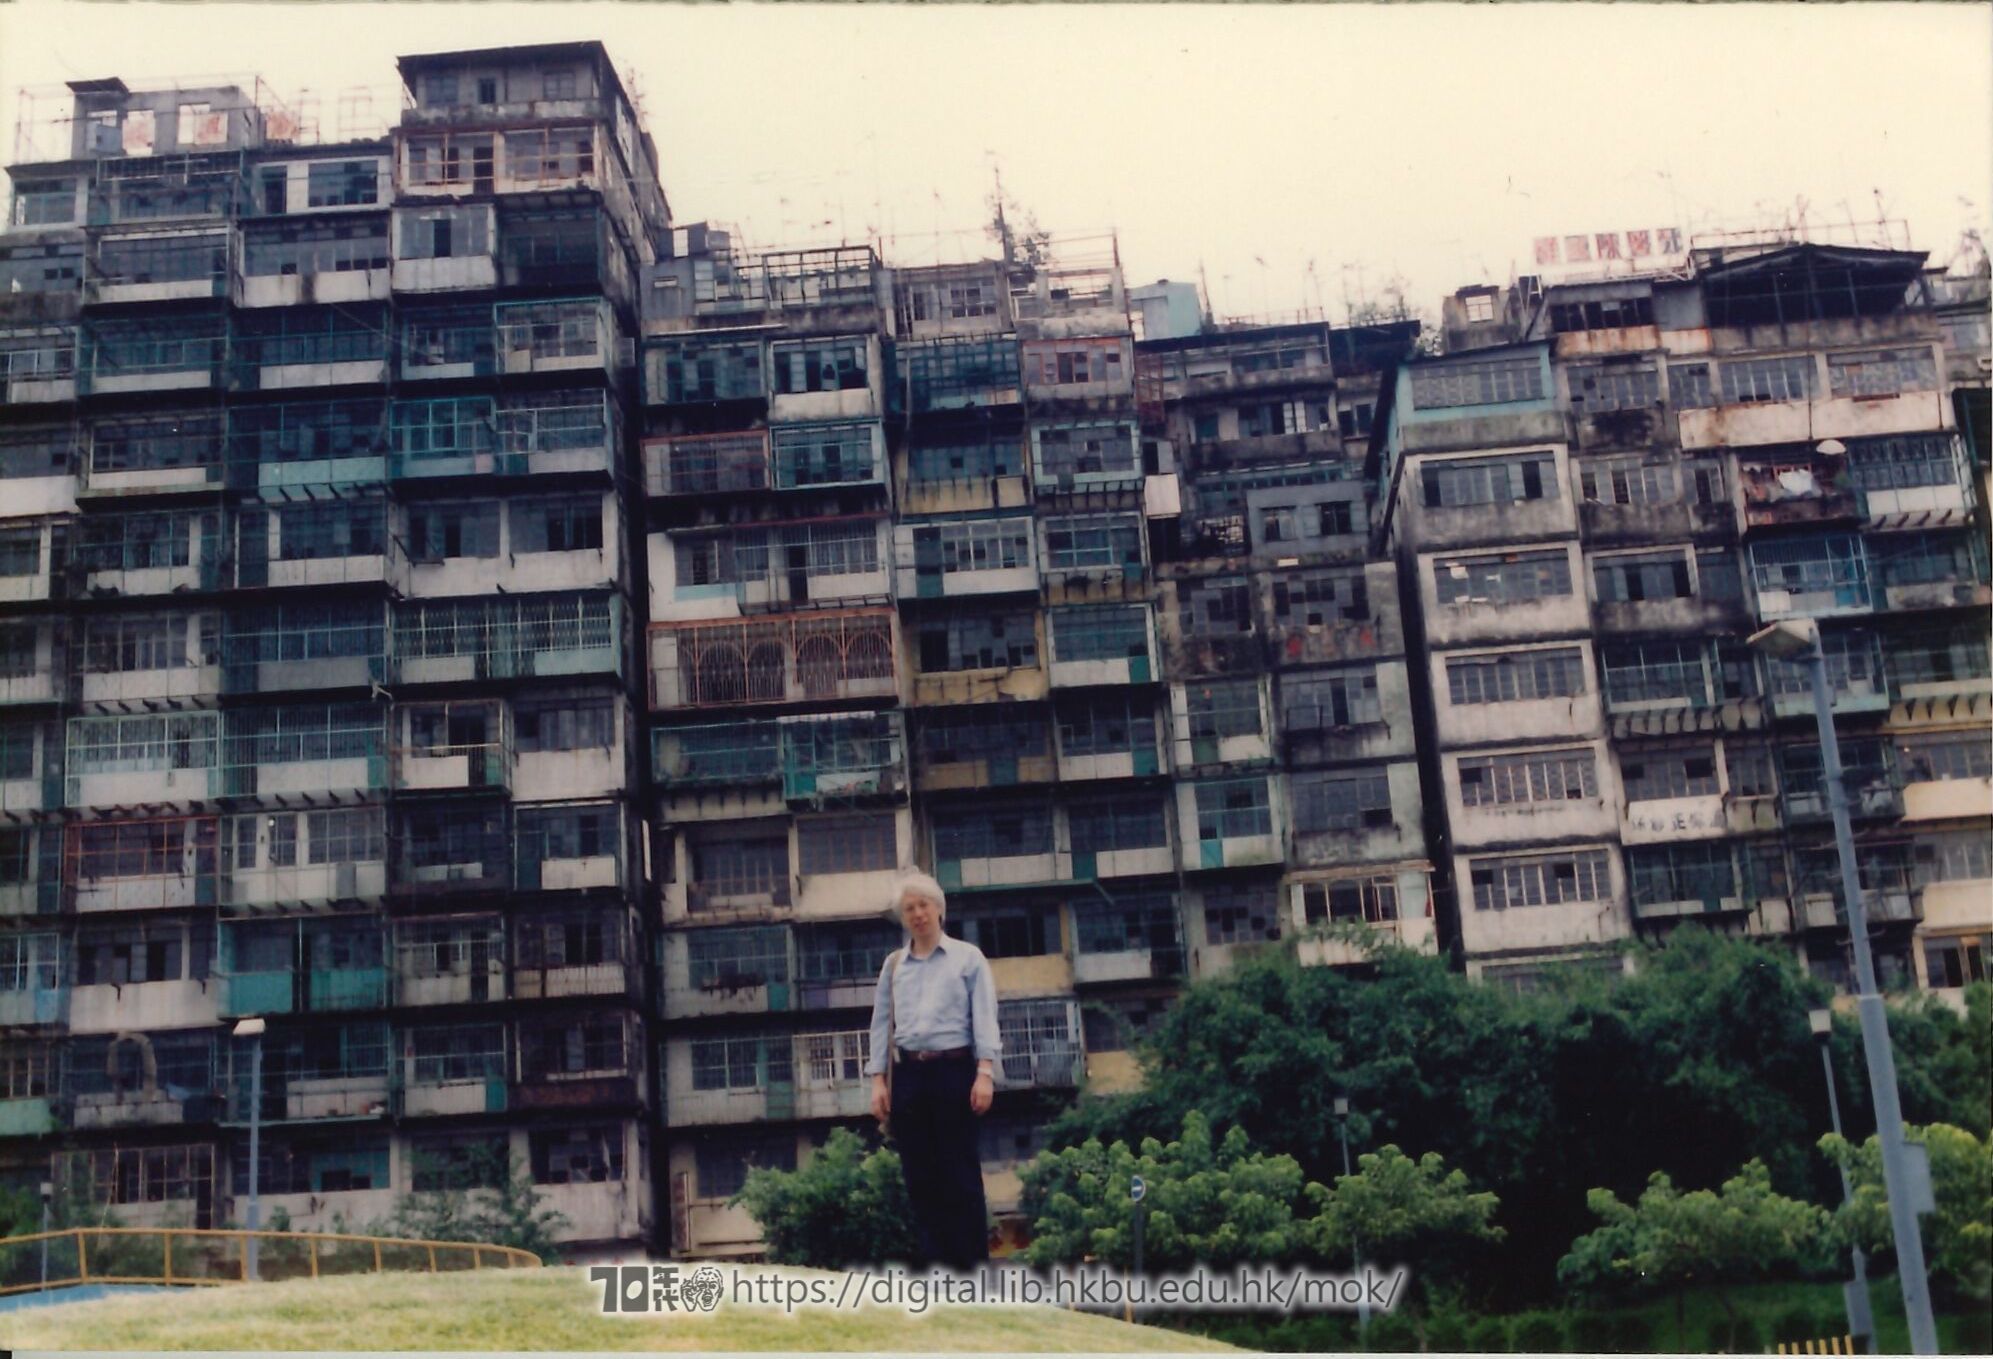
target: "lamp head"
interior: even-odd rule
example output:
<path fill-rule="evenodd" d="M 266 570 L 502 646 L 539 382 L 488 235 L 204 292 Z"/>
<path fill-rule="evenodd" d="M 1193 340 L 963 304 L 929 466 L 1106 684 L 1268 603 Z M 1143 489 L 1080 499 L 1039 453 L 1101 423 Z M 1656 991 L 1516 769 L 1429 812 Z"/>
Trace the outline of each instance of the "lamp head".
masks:
<path fill-rule="evenodd" d="M 266 1026 L 264 1018 L 259 1017 L 251 1017 L 240 1020 L 233 1029 L 233 1036 L 237 1038 L 245 1038 L 260 1037 L 264 1034 Z"/>
<path fill-rule="evenodd" d="M 1833 1013 L 1831 1009 L 1823 1007 L 1810 1010 L 1808 1017 L 1810 1031 L 1816 1039 L 1825 1040 L 1831 1035 Z"/>
<path fill-rule="evenodd" d="M 1808 618 L 1778 621 L 1749 635 L 1746 645 L 1753 650 L 1777 660 L 1792 661 L 1804 658 L 1818 649 L 1819 637 L 1817 622 Z"/>
<path fill-rule="evenodd" d="M 1345 1119 L 1349 1112 L 1349 1100 L 1343 1096 L 1336 1096 L 1333 1102 L 1334 1115 L 1339 1119 Z"/>
<path fill-rule="evenodd" d="M 40 1182 L 39 1188 L 42 1201 L 46 1204 L 52 1200 L 54 1193 L 54 1185 L 52 1181 L 45 1180 Z"/>

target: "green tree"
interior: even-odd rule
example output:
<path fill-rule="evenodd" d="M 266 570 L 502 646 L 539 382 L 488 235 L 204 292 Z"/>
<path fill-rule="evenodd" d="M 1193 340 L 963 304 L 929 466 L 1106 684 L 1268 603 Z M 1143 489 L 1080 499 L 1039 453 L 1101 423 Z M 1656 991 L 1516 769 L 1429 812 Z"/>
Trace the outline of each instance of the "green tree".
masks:
<path fill-rule="evenodd" d="M 771 1262 L 825 1268 L 909 1260 L 914 1252 L 910 1213 L 899 1156 L 883 1147 L 867 1152 L 863 1139 L 848 1129 L 836 1128 L 805 1165 L 792 1172 L 769 1168 L 753 1168 L 733 1202 L 745 1206 L 761 1227 Z"/>
<path fill-rule="evenodd" d="M 1311 1183 L 1306 1191 L 1317 1213 L 1303 1224 L 1303 1235 L 1319 1260 L 1339 1264 L 1360 1258 L 1374 1264 L 1409 1263 L 1417 1268 L 1415 1279 L 1456 1277 L 1460 1247 L 1467 1242 L 1499 1242 L 1507 1233 L 1492 1221 L 1500 1203 L 1494 1193 L 1473 1191 L 1464 1172 L 1447 1169 L 1441 1156 L 1429 1152 L 1416 1161 L 1388 1144 L 1375 1153 L 1360 1155 L 1356 1174 L 1336 1178 L 1333 1188 Z"/>
<path fill-rule="evenodd" d="M 1632 1199 L 1657 1169 L 1685 1188 L 1717 1186 L 1745 1159 L 1763 1160 L 1781 1194 L 1823 1199 L 1835 1188 L 1829 1168 L 1806 1152 L 1824 1121 L 1820 1068 L 1805 1016 L 1830 994 L 1784 949 L 1683 925 L 1658 946 L 1630 949 L 1632 970 L 1521 996 L 1466 980 L 1442 960 L 1385 947 L 1364 976 L 1300 965 L 1276 952 L 1191 984 L 1136 1048 L 1145 1084 L 1129 1095 L 1084 1097 L 1050 1127 L 1049 1147 L 1175 1138 L 1192 1109 L 1218 1127 L 1242 1126 L 1256 1148 L 1294 1157 L 1306 1178 L 1327 1182 L 1342 1170 L 1333 1100 L 1350 1098 L 1349 1137 L 1357 1150 L 1391 1143 L 1419 1155 L 1432 1151 L 1501 1200 L 1495 1223 L 1510 1229 L 1504 1250 L 1474 1252 L 1469 1300 L 1509 1304 L 1547 1297 L 1563 1245 L 1592 1227 L 1585 1197 L 1595 1187 Z M 1985 1109 L 1989 994 L 1975 987 L 1966 1022 L 1941 1007 L 1912 1003 L 1892 1018 L 1907 1110 L 1953 1109 L 1975 1097 Z M 1849 1100 L 1849 1125 L 1859 1136 L 1866 1113 Z M 1973 1122 L 1925 1113 L 1925 1121 Z"/>
<path fill-rule="evenodd" d="M 1737 1283 L 1778 1271 L 1818 1265 L 1828 1217 L 1820 1207 L 1775 1193 L 1767 1167 L 1754 1159 L 1717 1191 L 1679 1191 L 1665 1173 L 1656 1172 L 1635 1204 L 1628 1205 L 1607 1189 L 1593 1190 L 1588 1203 L 1603 1225 L 1575 1241 L 1557 1269 L 1561 1282 L 1579 1292 L 1669 1290 L 1675 1293 L 1677 1331 L 1683 1326 L 1683 1292 L 1693 1285 L 1708 1285 L 1724 1308 L 1734 1339 L 1737 1315 L 1727 1290 Z"/>
<path fill-rule="evenodd" d="M 550 1260 L 557 1254 L 557 1235 L 570 1223 L 564 1214 L 547 1207 L 525 1159 L 509 1155 L 501 1145 L 476 1147 L 463 1163 L 444 1174 L 441 1164 L 418 1157 L 418 1172 L 426 1178 L 433 1174 L 442 1182 L 439 1188 L 412 1191 L 399 1195 L 386 1223 L 387 1233 L 421 1239 L 476 1242 L 520 1248 Z"/>
<path fill-rule="evenodd" d="M 1219 1269 L 1241 1263 L 1292 1264 L 1306 1258 L 1310 1246 L 1298 1215 L 1308 1206 L 1302 1169 L 1293 1157 L 1254 1151 L 1244 1129 L 1235 1125 L 1215 1143 L 1209 1119 L 1194 1110 L 1184 1116 L 1179 1137 L 1165 1144 L 1150 1136 L 1135 1151 L 1124 1140 L 1105 1145 L 1098 1140 L 1038 1155 L 1021 1170 L 1024 1209 L 1035 1225 L 1028 1260 L 1040 1266 L 1089 1258 L 1127 1268 L 1133 1263 L 1131 1181 L 1139 1174 L 1146 1184 L 1145 1267 L 1160 1271 L 1181 1270 L 1199 1262 Z"/>
<path fill-rule="evenodd" d="M 1932 1277 L 1960 1297 L 1983 1303 L 1993 1296 L 1993 1137 L 1976 1137 L 1966 1129 L 1940 1124 L 1906 1130 L 1910 1139 L 1926 1145 L 1936 1211 L 1921 1218 L 1921 1234 Z M 1869 1252 L 1892 1249 L 1894 1241 L 1882 1172 L 1879 1139 L 1872 1136 L 1858 1146 L 1830 1134 L 1820 1141 L 1829 1158 L 1848 1169 L 1853 1185 L 1853 1198 L 1836 1209 L 1833 1226 L 1836 1240 L 1843 1245 L 1854 1244 Z"/>

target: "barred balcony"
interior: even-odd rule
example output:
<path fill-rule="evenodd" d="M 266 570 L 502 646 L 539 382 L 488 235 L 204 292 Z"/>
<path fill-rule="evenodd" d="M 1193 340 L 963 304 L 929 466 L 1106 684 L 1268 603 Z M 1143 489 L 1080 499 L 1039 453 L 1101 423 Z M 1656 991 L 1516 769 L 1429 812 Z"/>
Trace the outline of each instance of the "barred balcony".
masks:
<path fill-rule="evenodd" d="M 1177 788 L 1179 825 L 1197 829 L 1194 841 L 1186 831 L 1181 845 L 1182 867 L 1187 870 L 1278 864 L 1285 861 L 1286 811 L 1276 775 L 1255 775 L 1243 777 L 1180 783 Z"/>
<path fill-rule="evenodd" d="M 229 709 L 224 715 L 221 763 L 223 786 L 228 796 L 315 800 L 345 794 L 375 793 L 389 787 L 386 707 L 367 703 Z"/>
<path fill-rule="evenodd" d="M 432 313 L 403 313 L 398 350 L 398 376 L 405 381 L 427 381 L 494 376 L 498 371 L 498 334 L 489 308 L 459 307 Z"/>
<path fill-rule="evenodd" d="M 623 674 L 626 602 L 619 594 L 574 592 L 543 595 L 513 595 L 480 599 L 403 601 L 394 607 L 392 627 L 395 678 L 402 683 L 436 683 L 472 679 Z"/>
<path fill-rule="evenodd" d="M 215 972 L 224 981 L 222 1016 L 319 1013 L 384 1008 L 389 999 L 385 928 L 377 917 L 323 916 L 270 920 L 223 920 Z"/>
<path fill-rule="evenodd" d="M 77 524 L 69 572 L 77 589 L 94 595 L 141 596 L 217 591 L 227 585 L 220 514 L 211 510 L 92 515 Z"/>
<path fill-rule="evenodd" d="M 788 929 L 780 925 L 673 931 L 661 937 L 664 1015 L 668 1019 L 710 1015 L 750 1015 L 786 1012 L 796 1008 Z"/>
<path fill-rule="evenodd" d="M 94 422 L 88 430 L 88 455 L 84 465 L 84 494 L 94 498 L 128 493 L 155 494 L 171 491 L 210 491 L 222 487 L 225 471 L 223 430 L 220 415 L 188 412 L 176 416 Z"/>
<path fill-rule="evenodd" d="M 218 818 L 211 816 L 71 823 L 65 830 L 61 880 L 69 908 L 78 912 L 170 909 L 214 905 L 219 900 L 221 884 L 217 854 Z"/>
<path fill-rule="evenodd" d="M 996 1068 L 996 1085 L 1001 1089 L 1061 1089 L 1073 1087 L 1084 1067 L 1078 1001 L 1057 1000 L 1014 1000 L 998 1002 L 998 1024 L 1002 1049 Z"/>
<path fill-rule="evenodd" d="M 1014 338 L 1006 335 L 965 336 L 933 338 L 900 345 L 897 356 L 906 379 L 908 411 L 917 415 L 1018 405 L 1022 391 L 1018 346 Z"/>
<path fill-rule="evenodd" d="M 596 906 L 583 908 L 537 909 L 520 914 L 513 923 L 512 993 L 519 999 L 602 997 L 635 1000 L 643 996 L 644 966 L 636 951 L 634 924 L 621 906 Z"/>
<path fill-rule="evenodd" d="M 102 235 L 95 242 L 95 254 L 86 282 L 86 302 L 112 304 L 222 298 L 228 295 L 232 250 L 232 236 L 226 229 Z"/>
<path fill-rule="evenodd" d="M 888 609 L 863 609 L 744 622 L 727 621 L 653 624 L 650 631 L 651 707 L 656 710 L 897 696 L 895 613 Z"/>
<path fill-rule="evenodd" d="M 1869 612 L 1875 605 L 1870 566 L 1863 540 L 1856 535 L 1832 535 L 1823 537 L 1781 539 L 1751 543 L 1749 550 L 1751 575 L 1760 617 L 1767 622 L 1800 617 L 1824 617 Z"/>
<path fill-rule="evenodd" d="M 869 1030 L 854 1030 L 744 1038 L 676 1040 L 665 1045 L 666 1119 L 671 1127 L 684 1127 L 863 1116 L 869 1106 L 870 1080 L 863 1070 L 869 1058 Z"/>
<path fill-rule="evenodd" d="M 506 791 L 511 787 L 514 753 L 510 722 L 503 702 L 490 700 L 406 706 L 396 713 L 398 743 L 392 753 L 394 789 L 404 792 Z"/>
<path fill-rule="evenodd" d="M 394 892 L 416 899 L 454 898 L 507 890 L 511 887 L 513 852 L 510 814 L 503 805 L 481 800 L 474 803 L 427 802 L 401 813 L 389 883 Z"/>
<path fill-rule="evenodd" d="M 0 526 L 0 605 L 64 599 L 69 581 L 63 562 L 68 543 L 68 524 L 57 520 L 40 521 L 18 519 Z"/>
<path fill-rule="evenodd" d="M 1157 679 L 1154 622 L 1146 604 L 1059 606 L 1046 610 L 1052 657 L 1049 680 L 1054 688 L 1084 686 L 1146 684 Z"/>
<path fill-rule="evenodd" d="M 221 795 L 221 713 L 211 710 L 144 714 L 125 714 L 71 718 L 66 731 L 65 804 L 73 808 L 114 808 L 168 804 L 200 804 Z"/>
<path fill-rule="evenodd" d="M 518 1033 L 518 1073 L 511 1100 L 513 1108 L 600 1112 L 605 1109 L 631 1108 L 643 1102 L 646 1084 L 642 1026 L 629 1014 L 596 1011 L 580 1018 L 522 1021 Z"/>
<path fill-rule="evenodd" d="M 274 694 L 344 688 L 364 688 L 388 680 L 387 648 L 388 614 L 381 603 L 270 606 L 236 610 L 228 616 L 222 642 L 223 691 L 229 694 Z"/>
<path fill-rule="evenodd" d="M 646 439 L 643 443 L 646 494 L 659 498 L 729 495 L 770 489 L 770 432 L 764 429 L 743 432 L 678 436 Z"/>
<path fill-rule="evenodd" d="M 916 746 L 916 784 L 924 792 L 958 789 L 985 789 L 1049 783 L 1060 777 L 1043 708 L 996 708 L 976 705 L 925 715 L 919 725 Z"/>
<path fill-rule="evenodd" d="M 350 385 L 380 385 L 388 376 L 387 314 L 384 308 L 300 307 L 245 321 L 232 346 L 230 356 L 235 390 L 248 392 Z"/>
<path fill-rule="evenodd" d="M 1803 450 L 1774 463 L 1739 461 L 1738 471 L 1742 484 L 1746 528 L 1755 528 L 1853 521 L 1859 517 L 1859 499 L 1844 457 L 1819 455 Z"/>
<path fill-rule="evenodd" d="M 515 889 L 522 891 L 560 892 L 618 889 L 626 884 L 627 864 L 635 843 L 625 832 L 621 803 L 605 802 L 533 803 L 515 808 Z"/>
<path fill-rule="evenodd" d="M 500 370 L 507 374 L 614 370 L 618 365 L 618 330 L 608 302 L 600 298 L 543 302 L 501 303 L 495 308 Z"/>
<path fill-rule="evenodd" d="M 395 1005 L 408 1007 L 471 1004 L 509 999 L 507 962 L 509 955 L 503 916 L 479 914 L 430 916 L 398 919 L 392 923 L 393 993 Z"/>
<path fill-rule="evenodd" d="M 46 326 L 33 329 L 0 332 L 0 405 L 15 407 L 72 402 L 76 397 L 78 388 L 78 336 L 75 326 Z"/>
<path fill-rule="evenodd" d="M 260 1108 L 253 1110 L 261 1123 L 286 1123 L 385 1120 L 392 1112 L 394 1078 L 393 1045 L 386 1023 L 365 1021 L 292 1033 L 279 1030 L 259 1040 L 239 1039 L 230 1043 L 222 1070 L 226 1100 L 223 1123 L 248 1124 L 252 1115 L 251 1042 L 260 1041 L 265 1045 Z"/>
<path fill-rule="evenodd" d="M 221 389 L 228 347 L 224 323 L 217 319 L 176 324 L 99 321 L 85 328 L 83 349 L 84 357 L 76 392 L 84 395 Z"/>

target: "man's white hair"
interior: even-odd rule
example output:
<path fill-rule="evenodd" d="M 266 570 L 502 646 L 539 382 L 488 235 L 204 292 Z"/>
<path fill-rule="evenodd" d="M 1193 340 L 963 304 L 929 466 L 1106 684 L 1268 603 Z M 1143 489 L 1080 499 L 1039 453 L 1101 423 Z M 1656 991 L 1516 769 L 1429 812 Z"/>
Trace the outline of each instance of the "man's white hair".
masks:
<path fill-rule="evenodd" d="M 888 913 L 897 922 L 901 917 L 901 902 L 909 891 L 931 901 L 935 904 L 939 918 L 945 922 L 947 913 L 946 897 L 941 885 L 931 876 L 914 868 L 903 871 L 896 879 L 888 907 Z"/>

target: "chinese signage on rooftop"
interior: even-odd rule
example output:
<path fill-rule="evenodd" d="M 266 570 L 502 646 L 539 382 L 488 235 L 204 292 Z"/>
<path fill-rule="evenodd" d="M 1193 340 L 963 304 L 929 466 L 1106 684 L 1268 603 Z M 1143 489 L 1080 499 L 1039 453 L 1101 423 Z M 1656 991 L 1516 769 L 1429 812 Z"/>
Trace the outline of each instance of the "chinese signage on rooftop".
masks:
<path fill-rule="evenodd" d="M 1534 259 L 1537 266 L 1579 266 L 1630 260 L 1647 260 L 1657 263 L 1664 258 L 1684 253 L 1683 233 L 1675 226 L 1537 237 L 1534 243 Z"/>

